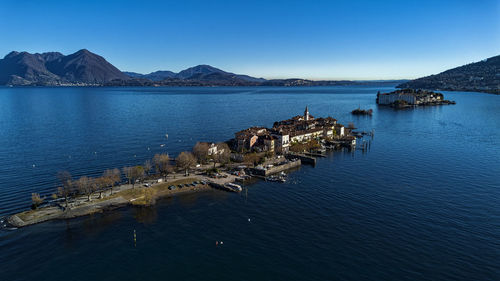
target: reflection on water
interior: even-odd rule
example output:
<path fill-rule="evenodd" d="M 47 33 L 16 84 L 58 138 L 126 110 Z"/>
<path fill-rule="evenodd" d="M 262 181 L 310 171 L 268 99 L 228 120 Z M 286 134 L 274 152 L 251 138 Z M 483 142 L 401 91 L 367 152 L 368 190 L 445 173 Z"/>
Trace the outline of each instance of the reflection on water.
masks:
<path fill-rule="evenodd" d="M 152 224 L 157 221 L 158 217 L 158 214 L 157 209 L 154 205 L 152 206 L 137 206 L 133 207 L 134 217 L 137 222 L 143 224 Z"/>

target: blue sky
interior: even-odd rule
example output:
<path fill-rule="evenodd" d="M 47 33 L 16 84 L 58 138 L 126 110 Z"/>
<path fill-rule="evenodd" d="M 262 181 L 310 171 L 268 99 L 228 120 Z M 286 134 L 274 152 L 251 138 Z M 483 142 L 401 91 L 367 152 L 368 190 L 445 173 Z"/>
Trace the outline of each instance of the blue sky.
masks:
<path fill-rule="evenodd" d="M 313 79 L 388 79 L 411 78 L 437 73 L 450 68 L 500 54 L 500 0 L 450 1 L 270 1 L 125 1 L 40 1 L 0 0 L 0 57 L 13 50 L 33 52 L 59 51 L 67 55 L 83 48 L 101 55 L 121 70 L 145 73 L 157 70 L 177 71 L 199 64 L 208 64 L 228 71 L 268 78 L 299 77 Z"/>

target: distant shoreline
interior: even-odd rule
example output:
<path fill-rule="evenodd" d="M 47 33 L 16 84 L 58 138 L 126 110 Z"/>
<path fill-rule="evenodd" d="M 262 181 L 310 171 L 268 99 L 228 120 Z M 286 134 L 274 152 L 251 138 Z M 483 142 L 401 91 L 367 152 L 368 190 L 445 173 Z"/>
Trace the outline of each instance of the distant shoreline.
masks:
<path fill-rule="evenodd" d="M 221 87 L 226 88 L 292 88 L 338 87 L 357 86 L 391 86 L 383 84 L 392 84 L 389 82 L 358 82 L 351 84 L 327 85 L 292 85 L 288 86 L 284 85 L 179 85 L 155 85 L 157 86 L 149 85 L 0 85 L 3 88 L 217 88 Z M 436 91 L 455 92 L 483 93 L 496 95 L 500 95 L 500 90 L 463 89 L 433 89 L 421 88 L 424 90 Z"/>

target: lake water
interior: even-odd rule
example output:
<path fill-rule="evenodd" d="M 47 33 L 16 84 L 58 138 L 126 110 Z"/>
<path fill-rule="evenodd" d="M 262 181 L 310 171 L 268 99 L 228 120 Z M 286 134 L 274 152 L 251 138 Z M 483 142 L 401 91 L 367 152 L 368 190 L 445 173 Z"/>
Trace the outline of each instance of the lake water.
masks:
<path fill-rule="evenodd" d="M 166 199 L 153 208 L 124 208 L 101 215 L 65 221 L 54 221 L 12 231 L 0 230 L 0 280 L 372 280 L 499 280 L 500 274 L 500 96 L 478 93 L 444 92 L 446 98 L 457 101 L 455 105 L 396 111 L 375 105 L 375 93 L 393 88 L 366 87 L 270 88 L 0 88 L 0 216 L 27 209 L 32 191 L 50 195 L 57 187 L 56 172 L 67 169 L 75 176 L 101 174 L 104 169 L 142 163 L 156 153 L 167 152 L 173 155 L 192 148 L 196 141 L 222 141 L 232 137 L 234 132 L 255 125 L 272 126 L 273 122 L 303 113 L 306 104 L 313 116 L 332 116 L 345 125 L 352 121 L 360 130 L 375 131 L 369 151 L 338 151 L 318 160 L 316 167 L 303 166 L 283 184 L 258 181 L 247 187 L 248 195 L 215 191 Z M 358 106 L 375 109 L 372 117 L 356 117 L 349 113 Z M 137 231 L 137 246 L 133 242 L 133 230 Z M 216 246 L 214 241 L 224 241 L 223 245 Z"/>

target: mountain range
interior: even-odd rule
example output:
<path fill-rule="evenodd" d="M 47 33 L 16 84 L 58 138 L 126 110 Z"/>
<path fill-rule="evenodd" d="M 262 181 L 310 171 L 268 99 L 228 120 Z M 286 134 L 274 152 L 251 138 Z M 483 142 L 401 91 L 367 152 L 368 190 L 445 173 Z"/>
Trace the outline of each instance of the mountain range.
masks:
<path fill-rule="evenodd" d="M 421 88 L 439 90 L 483 91 L 487 92 L 500 93 L 500 56 L 493 57 L 482 61 L 455 68 L 438 74 L 413 80 L 359 81 L 342 80 L 338 81 L 317 81 L 297 78 L 287 79 L 274 79 L 268 80 L 224 71 L 209 65 L 200 65 L 185 69 L 177 73 L 166 70 L 143 74 L 132 72 L 122 72 L 102 57 L 87 50 L 83 49 L 69 55 L 64 55 L 58 52 L 37 53 L 19 52 L 13 51 L 0 60 L 0 85 L 25 86 L 73 86 L 77 85 L 86 86 L 324 86 L 376 84 L 381 85 L 397 85 L 403 88 Z"/>
<path fill-rule="evenodd" d="M 263 78 L 257 78 L 246 75 L 243 75 L 226 72 L 217 68 L 213 67 L 209 65 L 199 65 L 181 71 L 177 73 L 170 71 L 158 71 L 147 74 L 143 74 L 132 72 L 123 72 L 127 75 L 132 78 L 141 78 L 148 79 L 154 81 L 161 81 L 167 79 L 191 80 L 208 81 L 219 80 L 236 81 L 241 80 L 241 82 L 245 81 L 250 82 L 258 82 L 256 83 L 267 81 Z"/>
<path fill-rule="evenodd" d="M 17 52 L 13 51 L 0 60 L 0 84 L 15 85 L 52 85 L 79 84 L 100 85 L 116 79 L 121 79 L 126 80 L 130 78 L 100 56 L 90 52 L 86 48 L 67 56 L 57 52 L 40 53 L 31 54 L 27 52 Z"/>
<path fill-rule="evenodd" d="M 466 91 L 473 91 L 486 92 L 500 94 L 500 55 L 485 59 L 479 62 L 473 63 L 447 70 L 438 74 L 424 77 L 403 83 L 396 87 L 400 88 L 427 89 L 432 90 Z"/>

